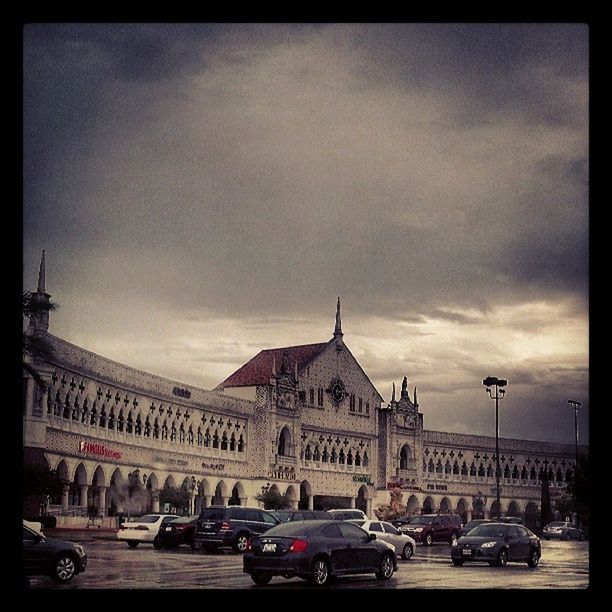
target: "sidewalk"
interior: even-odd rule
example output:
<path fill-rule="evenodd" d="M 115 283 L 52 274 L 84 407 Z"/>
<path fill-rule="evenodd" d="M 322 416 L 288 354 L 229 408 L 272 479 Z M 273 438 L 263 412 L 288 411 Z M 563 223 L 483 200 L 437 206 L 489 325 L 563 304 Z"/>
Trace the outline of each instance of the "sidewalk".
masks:
<path fill-rule="evenodd" d="M 56 538 L 70 541 L 83 542 L 98 540 L 116 540 L 118 529 L 99 529 L 95 527 L 77 529 L 73 528 L 47 528 L 43 529 L 43 534 L 47 537 L 52 538 Z"/>

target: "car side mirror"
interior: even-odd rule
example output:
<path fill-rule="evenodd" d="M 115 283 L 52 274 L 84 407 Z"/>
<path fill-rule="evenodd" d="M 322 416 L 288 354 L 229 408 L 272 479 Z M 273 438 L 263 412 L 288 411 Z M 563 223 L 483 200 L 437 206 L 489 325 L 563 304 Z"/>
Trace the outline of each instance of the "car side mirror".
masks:
<path fill-rule="evenodd" d="M 377 539 L 377 537 L 375 533 L 368 533 L 368 541 L 372 541 Z"/>

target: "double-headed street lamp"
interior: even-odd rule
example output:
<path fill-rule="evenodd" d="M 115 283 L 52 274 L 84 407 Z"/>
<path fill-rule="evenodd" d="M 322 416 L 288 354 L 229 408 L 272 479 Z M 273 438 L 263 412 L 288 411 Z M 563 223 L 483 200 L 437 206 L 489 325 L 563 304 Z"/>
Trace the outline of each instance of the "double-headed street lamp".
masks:
<path fill-rule="evenodd" d="M 576 467 L 577 469 L 579 453 L 578 448 L 578 423 L 577 416 L 578 412 L 581 408 L 581 402 L 573 400 L 568 400 L 568 404 L 570 405 L 570 408 L 574 410 L 575 416 L 575 451 Z"/>
<path fill-rule="evenodd" d="M 499 452 L 499 427 L 498 404 L 500 399 L 503 399 L 505 392 L 504 388 L 507 384 L 507 380 L 490 376 L 483 380 L 483 385 L 487 387 L 486 390 L 490 397 L 495 400 L 495 405 L 496 425 L 495 429 L 496 447 L 496 488 L 497 510 L 497 519 L 500 520 L 501 516 L 500 489 L 500 475 Z M 494 396 L 492 393 L 492 387 L 495 387 L 495 391 Z"/>

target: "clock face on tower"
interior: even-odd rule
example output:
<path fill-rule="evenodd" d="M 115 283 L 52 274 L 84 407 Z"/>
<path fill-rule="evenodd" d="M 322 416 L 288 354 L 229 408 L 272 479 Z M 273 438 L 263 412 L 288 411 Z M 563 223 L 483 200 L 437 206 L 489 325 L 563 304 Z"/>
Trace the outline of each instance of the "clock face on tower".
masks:
<path fill-rule="evenodd" d="M 332 401 L 336 406 L 339 405 L 344 398 L 346 394 L 345 386 L 341 379 L 337 378 L 331 381 L 330 385 L 330 389 L 331 397 Z"/>

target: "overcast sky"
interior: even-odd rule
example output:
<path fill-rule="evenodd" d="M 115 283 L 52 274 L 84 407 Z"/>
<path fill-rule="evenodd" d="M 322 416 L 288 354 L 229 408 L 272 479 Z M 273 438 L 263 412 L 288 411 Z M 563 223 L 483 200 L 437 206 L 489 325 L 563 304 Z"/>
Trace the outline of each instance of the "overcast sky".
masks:
<path fill-rule="evenodd" d="M 588 440 L 588 27 L 580 24 L 324 24 L 320 25 L 212 24 L 39 24 L 24 29 L 24 286 L 34 290 L 41 251 L 46 250 L 47 290 L 60 308 L 51 317 L 50 332 L 111 359 L 186 383 L 212 388 L 263 348 L 327 341 L 333 333 L 336 297 L 341 296 L 344 340 L 388 403 L 392 384 L 407 375 L 411 392 L 416 384 L 426 429 L 494 435 L 494 406 L 481 383 L 488 374 L 509 379 L 508 392 L 500 407 L 500 435 L 573 443 L 574 423 L 567 399 L 581 400 L 580 441 Z"/>

